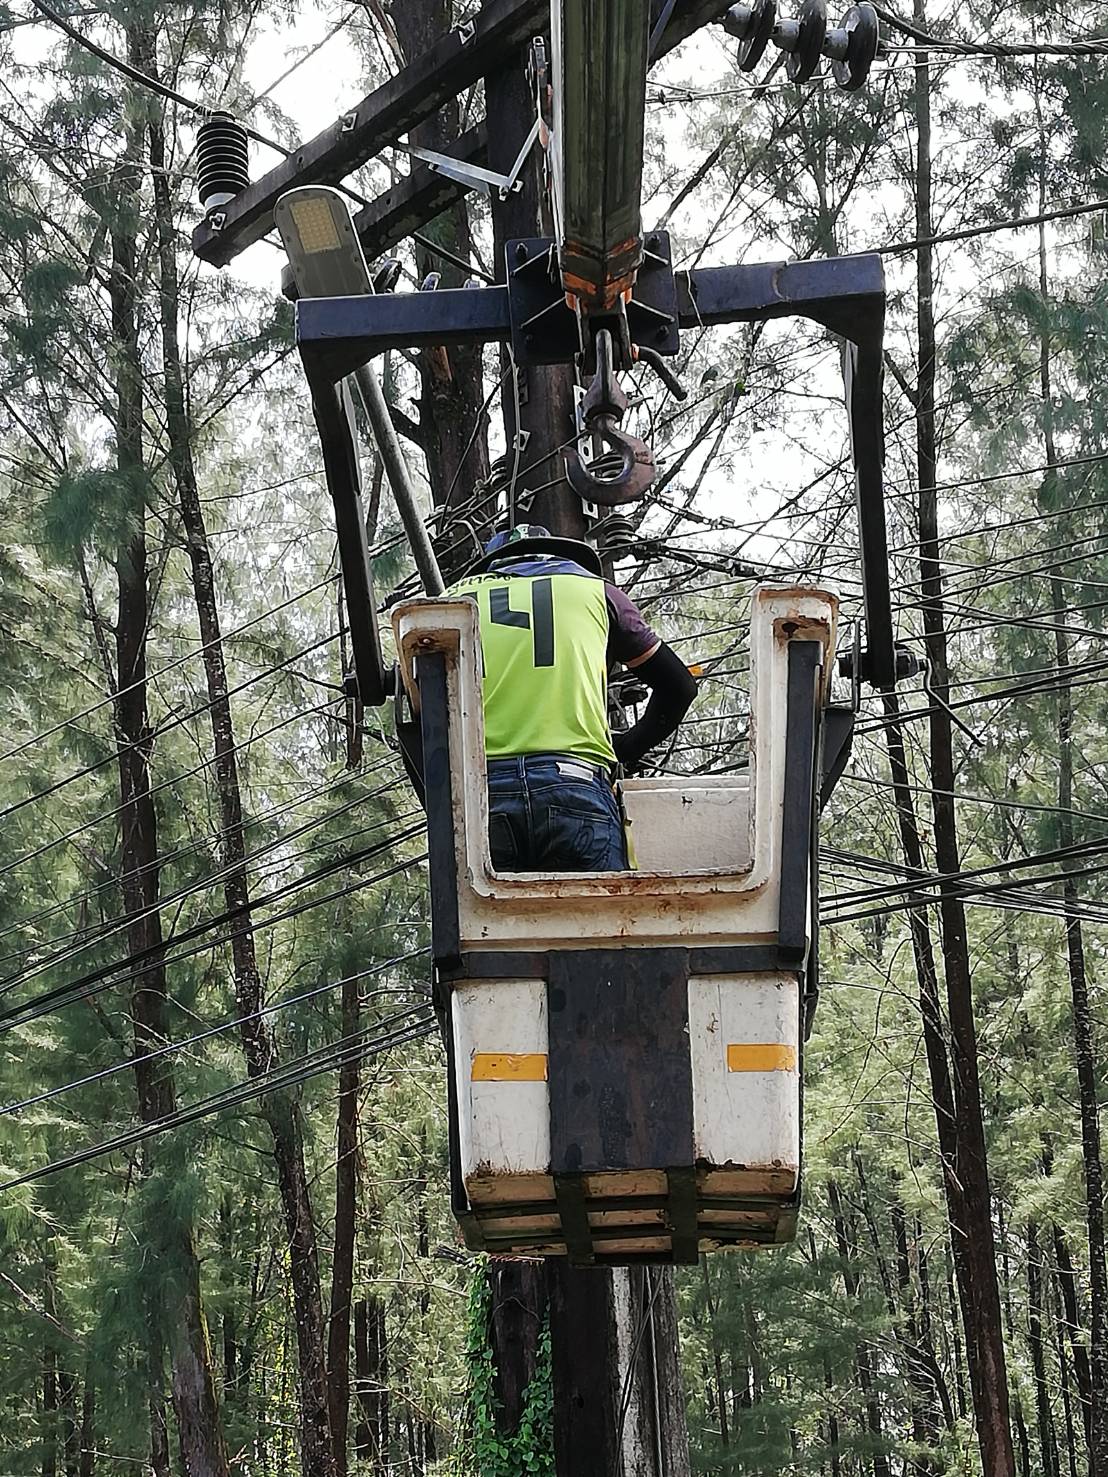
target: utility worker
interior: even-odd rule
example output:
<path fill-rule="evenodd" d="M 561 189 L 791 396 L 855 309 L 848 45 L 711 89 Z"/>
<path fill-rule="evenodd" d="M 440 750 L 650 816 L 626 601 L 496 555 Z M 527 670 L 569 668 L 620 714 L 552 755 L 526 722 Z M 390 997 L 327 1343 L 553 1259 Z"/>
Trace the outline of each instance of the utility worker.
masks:
<path fill-rule="evenodd" d="M 481 557 L 447 595 L 473 597 L 478 607 L 484 674 L 484 707 L 492 861 L 497 870 L 610 871 L 628 867 L 622 813 L 612 785 L 617 766 L 634 771 L 646 753 L 674 733 L 696 694 L 696 683 L 677 655 L 655 634 L 630 598 L 604 579 L 598 553 L 585 542 L 553 536 L 540 525 L 523 525 L 492 537 Z M 612 735 L 607 718 L 608 671 L 618 662 L 633 670 L 652 691 L 646 710 L 632 729 Z"/>

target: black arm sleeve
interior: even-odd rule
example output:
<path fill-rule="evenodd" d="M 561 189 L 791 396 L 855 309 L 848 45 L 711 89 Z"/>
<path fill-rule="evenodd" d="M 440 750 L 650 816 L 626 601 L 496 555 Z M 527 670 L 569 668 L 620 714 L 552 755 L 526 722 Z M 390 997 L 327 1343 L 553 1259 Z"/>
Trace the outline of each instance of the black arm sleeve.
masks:
<path fill-rule="evenodd" d="M 675 732 L 689 708 L 697 692 L 697 684 L 685 665 L 673 650 L 663 642 L 655 654 L 632 669 L 635 677 L 641 677 L 651 690 L 651 695 L 643 716 L 629 731 L 612 734 L 616 756 L 625 769 L 633 770 L 649 750 L 661 744 Z"/>

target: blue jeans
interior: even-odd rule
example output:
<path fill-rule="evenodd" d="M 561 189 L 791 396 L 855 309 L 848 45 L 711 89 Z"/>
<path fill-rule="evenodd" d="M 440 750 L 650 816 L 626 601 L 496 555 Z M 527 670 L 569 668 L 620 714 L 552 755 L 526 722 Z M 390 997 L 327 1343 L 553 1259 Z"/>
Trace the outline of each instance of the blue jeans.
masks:
<path fill-rule="evenodd" d="M 625 838 L 620 810 L 607 774 L 596 764 L 557 754 L 540 754 L 492 760 L 488 761 L 489 831 L 493 867 L 505 871 L 611 871 L 627 869 Z"/>

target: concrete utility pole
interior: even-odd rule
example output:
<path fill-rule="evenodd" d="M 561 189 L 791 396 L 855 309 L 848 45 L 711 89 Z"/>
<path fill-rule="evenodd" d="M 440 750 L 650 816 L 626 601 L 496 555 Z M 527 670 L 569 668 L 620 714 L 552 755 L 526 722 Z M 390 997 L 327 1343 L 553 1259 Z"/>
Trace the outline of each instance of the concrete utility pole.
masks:
<path fill-rule="evenodd" d="M 689 1477 L 688 1441 L 679 1368 L 676 1304 L 672 1268 L 661 1267 L 625 1269 L 575 1268 L 556 1258 L 544 1264 L 493 1260 L 491 1267 L 494 1349 L 506 1425 L 514 1426 L 520 1414 L 518 1403 L 534 1365 L 534 1341 L 549 1310 L 553 1359 L 555 1457 L 558 1477 Z M 519 455 L 516 501 L 535 492 L 521 521 L 539 522 L 562 536 L 583 537 L 586 525 L 579 500 L 565 481 L 561 450 L 573 433 L 573 373 L 569 366 L 557 365 L 518 371 L 518 424 L 510 361 L 505 353 L 503 405 L 510 469 L 514 463 L 516 430 L 528 433 Z M 534 103 L 527 75 L 527 53 L 522 51 L 485 79 L 490 169 L 507 174 L 534 120 Z M 538 147 L 523 170 L 522 189 L 492 203 L 497 278 L 505 276 L 504 241 L 553 234 L 553 226 L 543 188 L 542 157 Z"/>

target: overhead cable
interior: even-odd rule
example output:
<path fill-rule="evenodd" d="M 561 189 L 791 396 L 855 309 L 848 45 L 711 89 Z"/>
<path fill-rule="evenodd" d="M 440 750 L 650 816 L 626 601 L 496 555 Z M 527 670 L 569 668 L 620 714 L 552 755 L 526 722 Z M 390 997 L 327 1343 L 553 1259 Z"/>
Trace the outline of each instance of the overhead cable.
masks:
<path fill-rule="evenodd" d="M 881 899 L 931 887 L 954 887 L 960 889 L 968 883 L 997 874 L 1004 874 L 1073 858 L 1096 857 L 1108 852 L 1108 838 L 1098 838 L 1024 857 L 1010 859 L 971 869 L 963 869 L 956 873 L 936 873 L 914 878 L 910 881 L 881 887 L 846 891 L 821 898 L 821 904 L 833 908 L 843 904 Z M 1033 882 L 1041 879 L 1028 879 Z"/>
<path fill-rule="evenodd" d="M 42 0 L 30 0 L 37 10 L 73 40 L 76 44 L 114 70 L 135 83 L 169 101 L 173 102 L 202 117 L 209 117 L 213 110 L 187 97 L 105 49 L 85 35 L 64 16 L 53 9 Z M 246 135 L 256 142 L 288 158 L 293 151 L 242 123 Z"/>
<path fill-rule="evenodd" d="M 1108 56 L 1108 38 L 1095 38 L 1090 41 L 1010 43 L 984 42 L 969 42 L 956 39 L 937 37 L 904 19 L 880 4 L 874 4 L 878 16 L 890 26 L 917 41 L 929 50 L 942 51 L 959 55 L 1001 58 L 1031 56 Z"/>
<path fill-rule="evenodd" d="M 52 23 L 58 27 L 82 48 L 131 81 L 166 100 L 183 107 L 200 117 L 210 117 L 215 110 L 185 96 L 94 42 L 42 0 L 31 0 L 36 8 Z M 412 231 L 411 236 L 425 249 L 489 283 L 495 280 L 480 265 L 469 262 L 417 231 Z M 240 125 L 249 138 L 288 159 L 297 153 L 240 121 Z M 364 197 L 340 182 L 335 187 L 345 196 L 363 207 L 371 204 Z"/>
<path fill-rule="evenodd" d="M 385 785 L 340 807 L 324 816 L 307 822 L 296 830 L 277 839 L 240 860 L 227 863 L 219 871 L 155 901 L 150 907 L 109 920 L 100 928 L 80 933 L 76 944 L 36 959 L 29 968 L 0 980 L 0 994 L 6 994 L 53 968 L 61 967 L 117 934 L 144 920 L 161 914 L 163 910 L 178 907 L 191 897 L 210 890 L 237 873 L 248 871 L 251 863 L 284 846 L 298 835 L 327 824 L 336 817 L 383 793 L 393 786 Z M 346 842 L 404 820 L 419 813 L 417 807 L 396 817 L 380 816 L 371 824 L 343 837 Z M 293 866 L 309 853 L 311 848 L 282 858 L 278 870 Z"/>
<path fill-rule="evenodd" d="M 141 738 L 121 745 L 110 754 L 9 805 L 0 812 L 0 822 L 27 806 L 47 797 L 117 761 L 124 754 L 151 744 L 160 736 L 176 729 L 209 711 L 218 702 L 224 702 L 244 691 L 256 683 L 287 669 L 291 664 L 338 640 L 344 632 L 338 631 L 325 636 L 268 668 L 221 692 L 217 698 L 209 700 L 186 712 L 164 720 Z"/>
<path fill-rule="evenodd" d="M 119 878 L 113 874 L 94 886 L 73 894 L 43 909 L 11 920 L 0 927 L 0 939 L 18 931 L 32 929 L 58 914 L 98 898 L 101 893 L 119 888 Z M 264 824 L 279 820 L 293 811 L 350 783 L 355 777 L 348 773 L 328 776 L 321 784 L 312 786 L 291 800 L 266 810 L 249 813 L 243 820 L 243 831 L 250 831 Z M 226 833 L 221 824 L 212 830 L 194 834 L 188 843 L 159 854 L 156 860 L 134 868 L 130 875 L 139 878 L 154 870 L 163 871 L 170 862 L 198 854 L 204 842 L 219 842 Z M 356 779 L 363 780 L 399 762 L 399 757 L 390 753 L 377 763 L 357 772 Z M 299 834 L 299 829 L 278 834 L 274 840 L 247 857 L 247 862 Z M 0 955 L 0 963 L 26 953 L 31 945 L 26 943 L 22 948 Z M 345 812 L 348 806 L 341 806 L 319 818 L 319 825 Z M 63 937 L 79 936 L 81 929 Z M 370 798 L 378 792 L 374 791 L 362 798 Z"/>
<path fill-rule="evenodd" d="M 267 1017 L 332 992 L 349 983 L 374 977 L 401 964 L 428 955 L 424 948 L 409 951 L 340 979 L 331 981 L 212 1026 L 185 1038 L 171 1040 L 161 1047 L 134 1055 L 104 1068 L 19 1100 L 0 1105 L 0 1117 L 11 1116 L 85 1086 L 100 1082 L 120 1072 L 134 1070 L 149 1063 L 187 1050 L 208 1040 L 236 1029 L 249 1022 Z M 400 920 L 385 927 L 412 926 L 414 920 Z"/>
<path fill-rule="evenodd" d="M 120 804 L 76 825 L 66 832 L 43 843 L 0 867 L 0 877 L 21 866 L 72 840 L 97 825 L 119 816 L 127 806 Z M 280 720 L 266 728 L 235 742 L 234 752 L 239 753 L 277 732 L 303 719 L 327 712 L 337 704 L 333 701 L 299 711 Z M 152 796 L 213 766 L 216 760 L 213 755 L 200 761 L 190 769 L 168 777 L 151 786 L 147 792 L 147 796 Z"/>
<path fill-rule="evenodd" d="M 1029 216 L 1009 218 L 996 222 L 967 227 L 903 242 L 869 248 L 878 255 L 891 255 L 907 253 L 926 247 L 972 239 L 987 235 L 1101 212 L 1108 211 L 1108 199 L 1096 199 Z"/>
<path fill-rule="evenodd" d="M 395 1027 L 388 1035 L 373 1037 L 370 1028 L 345 1036 L 325 1048 L 318 1049 L 268 1071 L 166 1116 L 50 1162 L 0 1183 L 0 1192 L 17 1188 L 62 1170 L 74 1167 L 146 1141 L 213 1114 L 299 1084 L 325 1072 L 333 1071 L 347 1062 L 375 1056 L 430 1035 L 436 1030 L 436 1021 L 427 1007 L 414 1006 L 392 1020 L 424 1013 L 409 1024 Z"/>
<path fill-rule="evenodd" d="M 10 1030 L 111 988 L 116 975 L 174 951 L 174 964 L 231 940 L 206 941 L 213 930 L 237 919 L 252 919 L 246 927 L 254 934 L 310 910 L 345 897 L 408 870 L 424 861 L 426 853 L 402 860 L 367 878 L 362 878 L 311 901 L 293 906 L 260 922 L 254 922 L 251 915 L 282 897 L 298 891 L 332 873 L 391 849 L 395 845 L 424 833 L 422 824 L 320 868 L 302 878 L 240 906 L 230 908 L 156 945 L 130 952 L 127 957 L 109 963 L 0 1012 L 0 1029 Z M 185 942 L 195 946 L 179 955 L 175 950 Z"/>

